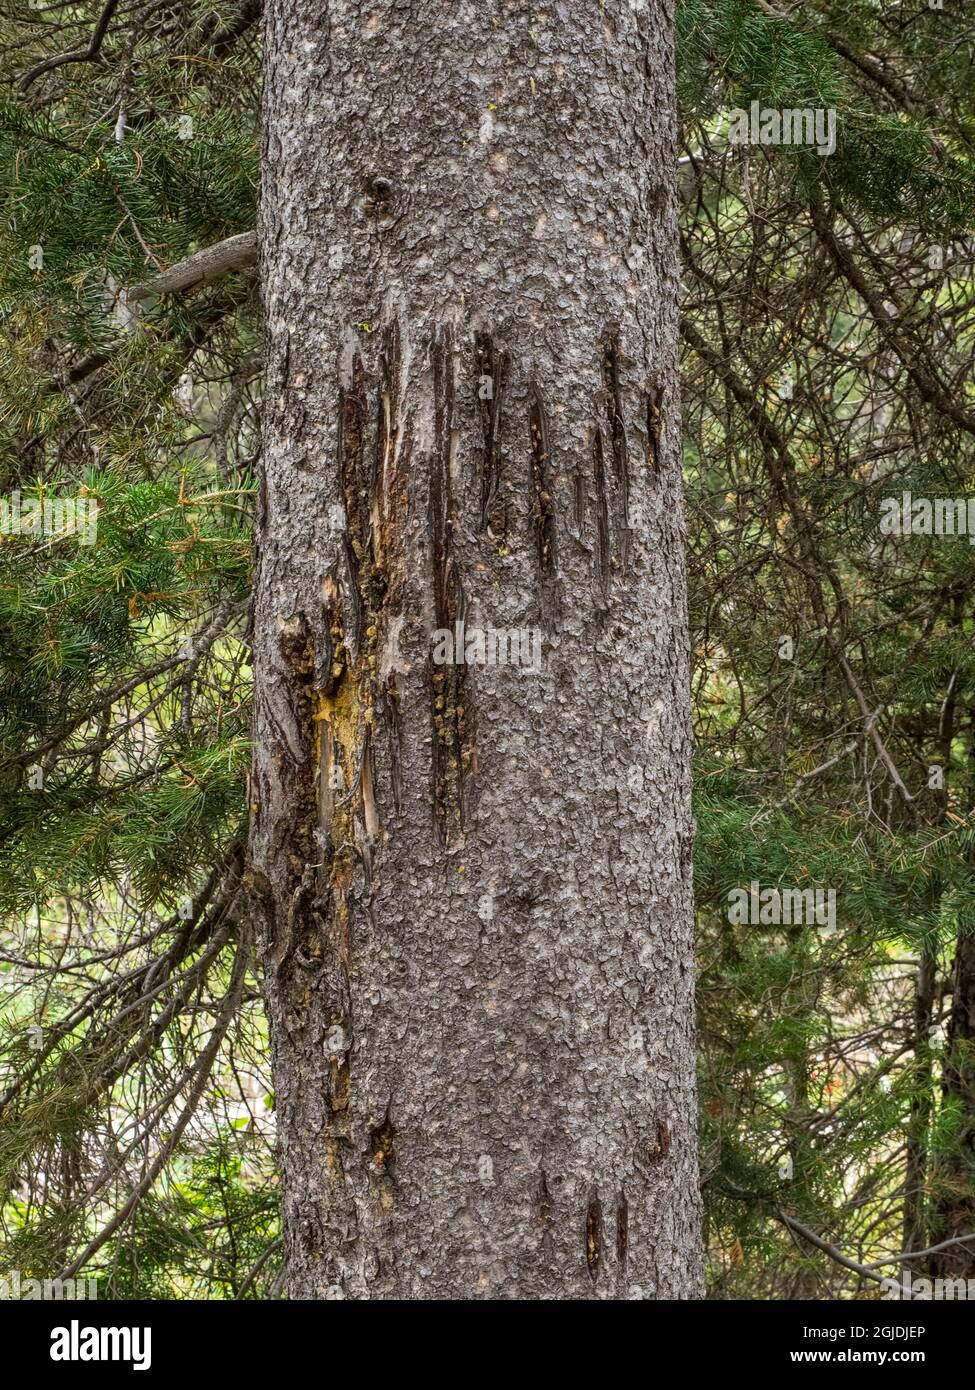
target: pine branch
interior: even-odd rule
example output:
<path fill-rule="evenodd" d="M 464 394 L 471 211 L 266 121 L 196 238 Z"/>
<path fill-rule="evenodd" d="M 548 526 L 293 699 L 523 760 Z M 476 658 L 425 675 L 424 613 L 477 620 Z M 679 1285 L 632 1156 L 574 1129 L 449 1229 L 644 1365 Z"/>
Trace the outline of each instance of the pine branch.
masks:
<path fill-rule="evenodd" d="M 256 231 L 251 231 L 230 237 L 192 254 L 147 282 L 119 291 L 119 298 L 123 305 L 132 307 L 148 299 L 191 291 L 205 286 L 236 271 L 255 265 L 257 256 Z M 46 385 L 46 391 L 56 391 L 81 383 L 110 360 L 111 350 L 104 350 L 84 356 L 66 372 L 62 380 L 52 379 Z"/>
<path fill-rule="evenodd" d="M 99 58 L 102 44 L 115 11 L 118 5 L 118 0 L 108 0 L 92 34 L 88 48 L 73 51 L 48 58 L 39 63 L 27 73 L 21 81 L 21 91 L 26 92 L 36 79 L 44 73 L 66 64 L 90 62 Z"/>
<path fill-rule="evenodd" d="M 146 299 L 174 293 L 182 293 L 208 284 L 230 273 L 254 265 L 257 254 L 256 231 L 249 231 L 226 239 L 193 254 L 164 271 L 146 283 L 126 289 L 124 293 L 127 302 L 140 302 Z"/>

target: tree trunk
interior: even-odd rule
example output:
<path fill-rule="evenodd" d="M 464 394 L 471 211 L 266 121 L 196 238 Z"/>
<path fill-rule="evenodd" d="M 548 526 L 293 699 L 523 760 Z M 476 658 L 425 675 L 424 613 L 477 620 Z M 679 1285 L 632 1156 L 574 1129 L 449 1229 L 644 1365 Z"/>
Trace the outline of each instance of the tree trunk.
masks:
<path fill-rule="evenodd" d="M 920 954 L 914 987 L 911 1072 L 913 1092 L 908 1123 L 904 1191 L 902 1248 L 904 1252 L 921 1251 L 930 1244 L 928 1228 L 927 1189 L 931 1119 L 934 1101 L 934 1077 L 930 1033 L 934 1011 L 937 959 L 926 947 Z M 923 1260 L 904 1263 L 914 1273 L 922 1273 L 925 1264 Z"/>
<path fill-rule="evenodd" d="M 680 1298 L 701 1292 L 694 1076 L 689 693 L 676 370 L 677 281 L 672 14 L 669 0 L 612 0 L 597 6 L 378 4 L 270 0 L 266 7 L 264 180 L 259 235 L 268 340 L 255 619 L 255 748 L 249 877 L 261 925 L 273 1057 L 289 1294 L 296 1298 Z"/>
<path fill-rule="evenodd" d="M 975 1197 L 972 1190 L 975 1177 L 975 940 L 969 932 L 962 932 L 957 939 L 952 977 L 952 1004 L 946 1040 L 946 1057 L 942 1073 L 943 1104 L 954 1111 L 954 1142 L 951 1152 L 942 1159 L 939 1175 L 942 1194 L 938 1203 L 933 1237 L 938 1243 L 963 1236 L 970 1237 L 975 1229 Z M 945 1278 L 975 1278 L 975 1241 L 969 1240 L 932 1256 L 932 1274 Z"/>
<path fill-rule="evenodd" d="M 971 1235 L 975 1229 L 975 937 L 966 921 L 959 926 L 951 977 L 951 1002 L 942 1075 L 942 1107 L 953 1115 L 953 1143 L 948 1153 L 942 1155 L 936 1174 L 939 1190 L 932 1235 L 936 1243 Z M 933 1255 L 930 1271 L 934 1277 L 975 1279 L 975 1241 L 968 1240 Z M 969 776 L 964 809 L 970 819 L 975 806 L 975 790 L 970 772 L 975 768 L 975 710 L 967 709 L 966 760 Z"/>

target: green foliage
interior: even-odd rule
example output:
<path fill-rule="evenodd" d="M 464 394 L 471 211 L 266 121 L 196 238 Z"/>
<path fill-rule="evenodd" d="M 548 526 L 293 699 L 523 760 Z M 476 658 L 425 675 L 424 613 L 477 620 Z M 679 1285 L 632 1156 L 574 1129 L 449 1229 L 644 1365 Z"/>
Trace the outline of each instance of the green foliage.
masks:
<path fill-rule="evenodd" d="M 713 123 L 730 108 L 748 108 L 752 100 L 771 108 L 834 108 L 837 113 L 837 151 L 825 160 L 804 147 L 785 146 L 775 150 L 775 157 L 794 172 L 797 196 L 806 201 L 820 186 L 829 198 L 876 218 L 893 217 L 915 222 L 924 232 L 958 234 L 970 226 L 975 214 L 975 182 L 971 161 L 971 115 L 961 129 L 933 139 L 930 119 L 913 101 L 893 112 L 876 106 L 877 90 L 863 92 L 842 51 L 870 51 L 873 25 L 858 25 L 857 40 L 847 39 L 848 14 L 833 20 L 842 38 L 838 50 L 829 19 L 807 7 L 788 17 L 771 15 L 748 0 L 683 0 L 678 9 L 679 99 L 689 142 L 713 139 Z M 920 50 L 926 65 L 929 46 L 943 68 L 943 47 L 930 12 L 924 15 L 931 43 Z M 955 83 L 968 81 L 961 67 L 950 75 Z"/>

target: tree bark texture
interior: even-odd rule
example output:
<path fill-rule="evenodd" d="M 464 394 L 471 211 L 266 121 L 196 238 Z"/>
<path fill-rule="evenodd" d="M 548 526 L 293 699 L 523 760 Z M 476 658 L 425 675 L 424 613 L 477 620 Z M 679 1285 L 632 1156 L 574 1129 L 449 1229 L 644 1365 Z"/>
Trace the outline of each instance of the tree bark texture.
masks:
<path fill-rule="evenodd" d="M 936 1206 L 933 1239 L 939 1243 L 969 1235 L 975 1230 L 975 1197 L 972 1192 L 975 1175 L 975 940 L 969 931 L 962 930 L 957 938 L 952 974 L 952 1003 L 946 1038 L 946 1057 L 942 1074 L 943 1104 L 954 1112 L 955 1142 L 952 1152 L 942 1159 L 938 1176 L 944 1190 Z M 932 1273 L 937 1277 L 975 1279 L 975 1241 L 968 1240 L 940 1251 L 932 1259 Z"/>
<path fill-rule="evenodd" d="M 676 376 L 677 277 L 671 0 L 562 4 L 267 0 L 264 169 L 259 239 L 268 348 L 254 640 L 256 687 L 249 879 L 261 927 L 273 1056 L 289 1296 L 297 1298 L 677 1298 L 700 1294 L 701 1266 L 695 1123 L 688 650 Z M 539 632 L 538 668 L 503 660 L 435 661 L 434 632 Z"/>

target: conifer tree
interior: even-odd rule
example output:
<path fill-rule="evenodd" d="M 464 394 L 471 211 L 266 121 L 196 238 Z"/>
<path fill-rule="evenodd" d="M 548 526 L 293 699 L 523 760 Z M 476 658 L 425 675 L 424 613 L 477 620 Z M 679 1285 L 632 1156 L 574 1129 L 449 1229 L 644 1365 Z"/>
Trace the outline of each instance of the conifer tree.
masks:
<path fill-rule="evenodd" d="M 696 767 L 695 842 L 702 1190 L 710 1297 L 875 1296 L 885 1275 L 970 1277 L 972 1256 L 972 552 L 965 534 L 938 534 L 920 502 L 968 499 L 971 458 L 972 25 L 958 2 L 682 0 L 677 9 L 683 432 Z M 278 1298 L 288 1287 L 277 1185 L 282 1105 L 268 1074 L 263 968 L 243 869 L 251 819 L 252 527 L 262 472 L 261 416 L 281 388 L 261 373 L 266 328 L 256 285 L 260 7 L 251 0 L 141 7 L 21 5 L 0 20 L 2 212 L 0 220 L 0 695 L 0 890 L 3 1014 L 1 1267 L 44 1278 L 73 1270 L 102 1279 L 100 1296 Z M 501 595 L 536 603 L 551 518 L 536 481 L 523 351 L 512 355 L 500 405 L 472 396 L 471 360 L 461 362 L 458 434 L 500 421 L 497 484 L 486 496 L 515 544 L 486 563 L 521 580 Z M 355 224 L 352 265 L 428 209 L 394 202 L 400 171 L 370 157 L 340 177 L 330 149 L 315 154 L 358 202 L 321 215 Z M 835 149 L 730 142 L 731 112 L 757 112 L 835 112 Z M 730 921 L 729 893 L 834 891 L 836 925 Z M 555 490 L 556 571 L 584 565 L 596 460 L 583 473 L 583 527 Z M 368 445 L 386 340 L 373 309 L 357 317 Z M 458 168 L 522 136 L 490 94 L 469 151 L 458 132 Z M 539 80 L 554 31 L 547 21 L 511 60 L 528 81 L 524 120 L 553 95 Z M 556 341 L 537 380 L 550 439 L 588 396 L 559 389 Z M 601 424 L 609 542 L 619 542 L 613 429 L 604 402 Z M 615 1207 L 600 1193 L 598 1296 L 611 1291 Z M 535 922 L 565 886 L 552 865 L 514 915 Z M 666 519 L 641 517 L 631 488 L 632 559 Z M 396 1140 L 379 1124 L 377 1184 L 394 1180 Z M 907 491 L 919 504 L 912 534 L 883 529 Z M 642 793 L 626 784 L 614 824 L 638 827 Z M 340 556 L 340 587 L 372 523 L 352 506 L 352 559 Z M 496 247 L 515 245 L 498 167 Z M 642 7 L 605 5 L 602 21 L 626 34 Z M 494 750 L 483 721 L 472 731 L 481 781 Z M 626 402 L 628 460 L 637 469 L 641 424 Z M 382 112 L 359 107 L 342 139 L 382 123 Z M 363 792 L 357 758 L 334 795 Z M 67 501 L 98 531 L 65 531 Z M 507 296 L 506 265 L 486 287 L 494 305 Z M 450 537 L 468 597 L 467 541 Z M 644 154 L 634 150 L 623 178 L 644 177 Z M 530 314 L 515 323 L 518 344 L 535 332 Z M 482 691 L 504 671 L 474 667 Z M 366 621 L 354 669 L 370 656 Z M 581 781 L 570 805 L 594 804 Z M 282 324 L 268 320 L 274 362 Z"/>

